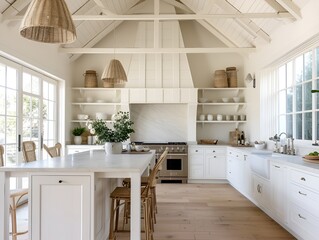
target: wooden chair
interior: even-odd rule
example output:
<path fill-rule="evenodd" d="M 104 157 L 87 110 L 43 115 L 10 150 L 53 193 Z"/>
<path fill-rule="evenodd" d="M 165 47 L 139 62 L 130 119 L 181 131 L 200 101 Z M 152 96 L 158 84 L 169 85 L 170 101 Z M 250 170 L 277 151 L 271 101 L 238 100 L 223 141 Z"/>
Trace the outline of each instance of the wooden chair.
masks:
<path fill-rule="evenodd" d="M 162 154 L 158 160 L 158 164 L 156 164 L 148 178 L 148 182 L 146 186 L 141 188 L 141 200 L 143 212 L 144 226 L 146 240 L 150 240 L 153 239 L 153 228 L 152 213 L 151 211 L 152 205 L 151 201 L 152 197 L 151 188 L 156 182 L 156 176 L 158 172 L 161 165 L 166 158 L 168 151 L 168 147 Z M 119 216 L 119 207 L 122 205 L 130 202 L 131 194 L 131 189 L 126 187 L 118 187 L 110 194 L 111 202 L 111 208 L 109 240 L 114 240 L 115 236 L 114 232 L 117 231 Z"/>
<path fill-rule="evenodd" d="M 17 240 L 17 236 L 24 234 L 25 234 L 29 231 L 18 232 L 17 229 L 17 224 L 16 211 L 19 205 L 20 205 L 20 201 L 22 200 L 22 197 L 28 194 L 28 189 L 20 189 L 18 190 L 11 190 L 10 195 L 10 212 L 11 216 L 12 232 L 11 231 L 12 236 L 12 240 Z M 4 166 L 4 158 L 3 156 L 4 152 L 4 148 L 1 144 L 0 146 L 0 167 Z"/>
<path fill-rule="evenodd" d="M 22 148 L 24 160 L 27 162 L 37 161 L 36 160 L 36 154 L 35 149 L 36 151 L 36 146 L 34 142 L 32 141 L 24 141 L 22 144 Z"/>
<path fill-rule="evenodd" d="M 157 204 L 156 189 L 156 181 L 158 173 L 162 168 L 163 160 L 162 162 L 158 161 L 157 162 L 154 167 L 155 168 L 157 164 L 158 166 L 158 170 L 154 184 L 152 185 L 150 189 L 152 194 L 152 214 L 154 223 L 156 223 Z M 141 177 L 141 186 L 144 187 L 148 184 L 148 178 L 150 177 Z M 122 185 L 126 187 L 130 187 L 130 178 L 125 178 L 122 183 Z M 124 217 L 126 220 L 125 222 L 123 220 L 123 226 L 126 221 L 127 224 L 126 214 L 126 211 L 128 206 L 125 205 L 124 212 L 125 213 Z"/>
<path fill-rule="evenodd" d="M 45 149 L 51 158 L 56 157 L 62 156 L 61 155 L 61 149 L 62 145 L 60 143 L 56 143 L 55 146 L 51 147 L 47 147 L 47 145 L 45 144 L 43 144 L 44 149 Z"/>

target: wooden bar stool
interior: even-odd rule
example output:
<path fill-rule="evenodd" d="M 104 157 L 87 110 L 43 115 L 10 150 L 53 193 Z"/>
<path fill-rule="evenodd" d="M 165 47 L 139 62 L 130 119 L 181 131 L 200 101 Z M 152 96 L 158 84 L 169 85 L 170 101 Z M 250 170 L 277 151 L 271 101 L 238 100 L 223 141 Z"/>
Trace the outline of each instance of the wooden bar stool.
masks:
<path fill-rule="evenodd" d="M 62 156 L 61 155 L 61 151 L 62 145 L 60 143 L 56 143 L 55 146 L 51 147 L 49 147 L 45 144 L 43 144 L 43 147 L 47 152 L 51 158 L 56 157 Z"/>
<path fill-rule="evenodd" d="M 36 154 L 35 149 L 36 151 L 36 146 L 34 142 L 32 141 L 24 141 L 22 144 L 22 148 L 24 160 L 27 162 L 37 161 L 36 160 Z"/>
<path fill-rule="evenodd" d="M 11 190 L 10 193 L 10 212 L 11 216 L 12 232 L 11 231 L 12 236 L 12 240 L 17 240 L 17 236 L 22 235 L 27 233 L 29 231 L 18 232 L 17 228 L 17 224 L 16 211 L 20 204 L 20 202 L 22 199 L 22 197 L 28 194 L 28 189 L 19 189 L 15 190 Z M 0 167 L 4 166 L 4 160 L 3 156 L 4 152 L 4 148 L 1 144 L 0 146 Z"/>
<path fill-rule="evenodd" d="M 141 200 L 143 212 L 144 226 L 146 240 L 153 240 L 153 232 L 152 199 L 151 187 L 153 186 L 156 181 L 156 176 L 159 170 L 160 166 L 165 159 L 169 149 L 166 149 L 158 160 L 158 164 L 156 164 L 148 178 L 148 182 L 146 186 L 142 187 L 141 192 Z M 114 232 L 118 230 L 119 211 L 119 207 L 125 204 L 130 203 L 131 199 L 131 189 L 126 187 L 118 187 L 110 194 L 111 202 L 110 229 L 109 236 L 109 240 L 115 240 L 115 234 Z"/>

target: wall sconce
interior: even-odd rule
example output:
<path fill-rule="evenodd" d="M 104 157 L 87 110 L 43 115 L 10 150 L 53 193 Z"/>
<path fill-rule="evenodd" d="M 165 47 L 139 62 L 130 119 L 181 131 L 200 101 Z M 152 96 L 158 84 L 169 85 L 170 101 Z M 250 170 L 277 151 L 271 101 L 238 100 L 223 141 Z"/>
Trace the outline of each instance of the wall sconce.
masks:
<path fill-rule="evenodd" d="M 252 76 L 250 73 L 246 76 L 245 80 L 250 83 L 252 80 L 253 82 L 253 88 L 257 87 L 256 86 L 256 82 L 255 75 Z"/>

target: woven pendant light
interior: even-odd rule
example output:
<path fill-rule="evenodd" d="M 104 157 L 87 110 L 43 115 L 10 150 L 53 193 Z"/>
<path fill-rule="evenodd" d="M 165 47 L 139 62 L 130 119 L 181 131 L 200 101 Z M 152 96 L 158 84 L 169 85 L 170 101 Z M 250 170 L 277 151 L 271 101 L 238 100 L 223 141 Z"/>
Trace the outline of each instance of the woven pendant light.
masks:
<path fill-rule="evenodd" d="M 76 30 L 74 24 L 72 20 L 71 15 L 64 0 L 32 0 L 22 21 L 20 28 L 20 35 L 28 39 L 40 42 L 49 43 L 73 43 L 76 39 Z"/>
<path fill-rule="evenodd" d="M 108 69 L 106 68 L 105 68 L 101 78 L 102 80 L 107 82 L 110 83 L 122 83 L 127 82 L 127 77 L 124 69 L 120 61 L 116 59 L 112 59 L 110 62 Z"/>

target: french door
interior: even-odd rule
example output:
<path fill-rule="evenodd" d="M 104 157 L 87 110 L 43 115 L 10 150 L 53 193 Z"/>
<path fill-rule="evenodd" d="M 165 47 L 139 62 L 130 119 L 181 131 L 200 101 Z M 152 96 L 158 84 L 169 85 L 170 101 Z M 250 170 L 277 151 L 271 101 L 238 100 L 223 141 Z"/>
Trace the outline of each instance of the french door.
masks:
<path fill-rule="evenodd" d="M 5 154 L 4 156 L 6 165 L 14 165 L 23 162 L 22 145 L 22 141 L 34 141 L 36 145 L 36 149 L 37 159 L 42 159 L 48 156 L 42 149 L 43 144 L 52 145 L 58 140 L 57 131 L 57 93 L 58 85 L 56 81 L 36 72 L 22 66 L 0 57 L 0 143 L 5 147 Z M 20 181 L 15 182 L 11 182 L 13 186 L 16 185 L 26 187 L 27 181 Z"/>

